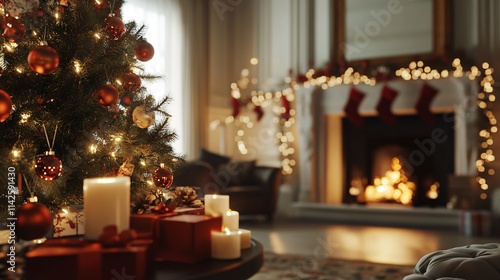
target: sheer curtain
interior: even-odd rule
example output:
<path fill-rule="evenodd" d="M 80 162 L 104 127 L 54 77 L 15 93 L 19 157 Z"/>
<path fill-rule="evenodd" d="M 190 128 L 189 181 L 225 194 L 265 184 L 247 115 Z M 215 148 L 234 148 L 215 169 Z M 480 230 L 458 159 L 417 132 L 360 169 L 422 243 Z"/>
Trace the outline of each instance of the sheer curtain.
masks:
<path fill-rule="evenodd" d="M 147 27 L 145 37 L 155 48 L 155 58 L 143 64 L 146 72 L 164 75 L 164 80 L 151 84 L 145 84 L 151 93 L 160 97 L 167 91 L 173 100 L 169 105 L 167 109 L 172 116 L 170 126 L 178 133 L 178 138 L 172 145 L 176 153 L 187 155 L 188 159 L 198 158 L 200 147 L 206 145 L 208 90 L 208 9 L 209 1 L 201 0 L 128 0 L 122 9 L 124 22 L 133 20 Z"/>

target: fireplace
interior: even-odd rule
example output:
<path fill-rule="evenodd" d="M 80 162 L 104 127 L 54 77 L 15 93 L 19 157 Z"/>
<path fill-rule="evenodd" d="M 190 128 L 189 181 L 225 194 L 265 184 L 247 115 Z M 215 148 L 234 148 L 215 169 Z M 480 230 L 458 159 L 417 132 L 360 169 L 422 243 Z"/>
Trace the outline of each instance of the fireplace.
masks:
<path fill-rule="evenodd" d="M 340 85 L 325 89 L 310 87 L 302 87 L 297 92 L 297 116 L 299 169 L 298 201 L 331 205 L 366 203 L 360 196 L 371 185 L 375 188 L 375 178 L 381 182 L 386 171 L 393 171 L 391 166 L 394 158 L 398 159 L 407 179 L 407 188 L 415 184 L 410 206 L 444 206 L 450 197 L 452 188 L 449 187 L 448 176 L 469 176 L 475 173 L 476 148 L 475 105 L 476 83 L 466 78 L 448 78 L 425 82 L 440 91 L 431 103 L 430 109 L 437 119 L 436 125 L 429 125 L 418 116 L 414 108 L 424 81 L 391 81 L 386 84 L 399 93 L 391 108 L 398 120 L 391 126 L 379 118 L 375 109 L 380 97 L 382 84 L 373 86 L 357 85 L 356 88 L 366 94 L 359 108 L 359 112 L 364 119 L 364 126 L 354 127 L 346 118 L 343 110 L 349 95 L 352 85 Z M 395 204 L 392 198 L 385 201 Z"/>
<path fill-rule="evenodd" d="M 445 206 L 448 201 L 448 175 L 454 174 L 454 148 L 455 138 L 453 114 L 436 114 L 437 123 L 431 126 L 424 122 L 416 115 L 408 115 L 398 116 L 395 124 L 389 125 L 378 117 L 365 117 L 363 127 L 354 126 L 348 119 L 342 118 L 342 128 L 343 164 L 345 168 L 345 180 L 342 197 L 344 203 L 397 203 L 405 205 L 422 206 Z"/>

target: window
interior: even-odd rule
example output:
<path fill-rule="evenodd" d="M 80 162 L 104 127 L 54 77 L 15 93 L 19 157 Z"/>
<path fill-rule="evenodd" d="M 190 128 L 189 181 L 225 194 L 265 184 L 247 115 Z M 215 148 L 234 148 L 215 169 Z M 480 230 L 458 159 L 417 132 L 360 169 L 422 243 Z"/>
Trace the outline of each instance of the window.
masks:
<path fill-rule="evenodd" d="M 135 21 L 139 25 L 145 25 L 145 33 L 144 38 L 155 47 L 155 55 L 150 61 L 142 63 L 146 73 L 160 75 L 164 77 L 153 82 L 143 81 L 143 84 L 152 95 L 158 100 L 166 94 L 170 95 L 171 101 L 167 106 L 167 111 L 172 116 L 169 122 L 169 126 L 177 133 L 178 137 L 172 144 L 175 153 L 180 154 L 185 154 L 187 150 L 186 144 L 182 143 L 181 139 L 184 139 L 187 132 L 182 129 L 187 126 L 182 118 L 182 109 L 183 95 L 181 74 L 183 70 L 181 62 L 182 60 L 182 34 L 181 36 L 182 26 L 180 10 L 178 1 L 172 0 L 128 0 L 122 8 L 123 22 Z"/>

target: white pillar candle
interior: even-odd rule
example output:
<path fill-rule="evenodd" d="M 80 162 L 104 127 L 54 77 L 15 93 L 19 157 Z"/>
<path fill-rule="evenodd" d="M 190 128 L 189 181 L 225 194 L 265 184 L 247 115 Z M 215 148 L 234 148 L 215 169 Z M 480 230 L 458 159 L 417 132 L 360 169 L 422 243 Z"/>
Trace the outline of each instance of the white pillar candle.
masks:
<path fill-rule="evenodd" d="M 221 232 L 211 231 L 211 255 L 213 259 L 227 260 L 239 258 L 241 257 L 240 236 L 236 231 L 230 231 L 227 229 Z"/>
<path fill-rule="evenodd" d="M 229 210 L 229 195 L 208 194 L 204 196 L 205 200 L 205 215 L 213 216 L 217 217 L 221 216 Z"/>
<path fill-rule="evenodd" d="M 238 230 L 239 226 L 239 213 L 236 211 L 229 210 L 221 217 L 223 218 L 222 223 L 222 229 L 228 228 L 230 231 L 234 231 Z"/>
<path fill-rule="evenodd" d="M 241 249 L 246 249 L 251 247 L 251 232 L 250 230 L 242 229 L 238 229 L 237 231 L 240 236 L 240 245 Z"/>
<path fill-rule="evenodd" d="M 92 240 L 97 240 L 102 232 L 104 227 L 110 225 L 116 225 L 119 232 L 129 229 L 130 209 L 130 177 L 125 176 L 119 177 L 89 178 L 84 180 L 83 190 L 84 198 L 85 238 Z"/>

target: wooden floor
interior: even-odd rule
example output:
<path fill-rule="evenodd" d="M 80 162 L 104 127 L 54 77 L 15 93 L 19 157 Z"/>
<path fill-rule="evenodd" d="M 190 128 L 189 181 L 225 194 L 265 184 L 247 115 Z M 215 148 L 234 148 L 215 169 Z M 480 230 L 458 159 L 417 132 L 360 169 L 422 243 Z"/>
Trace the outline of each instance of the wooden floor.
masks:
<path fill-rule="evenodd" d="M 240 227 L 250 229 L 254 238 L 263 244 L 265 251 L 281 254 L 295 254 L 353 260 L 359 260 L 378 263 L 413 265 L 424 255 L 433 251 L 471 244 L 482 243 L 500 243 L 500 236 L 476 237 L 467 237 L 455 230 L 441 229 L 443 230 L 429 229 L 367 226 L 352 224 L 335 224 L 322 221 L 309 221 L 289 219 L 278 219 L 271 223 L 248 220 L 240 220 Z"/>

